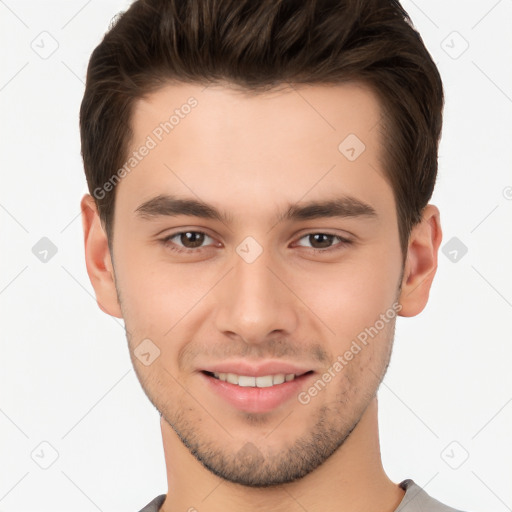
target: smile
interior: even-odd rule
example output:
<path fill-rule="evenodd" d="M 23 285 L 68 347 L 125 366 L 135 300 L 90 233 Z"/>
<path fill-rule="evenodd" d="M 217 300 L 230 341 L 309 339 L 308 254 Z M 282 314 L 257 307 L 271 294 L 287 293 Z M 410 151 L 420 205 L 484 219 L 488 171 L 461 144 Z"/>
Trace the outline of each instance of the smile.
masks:
<path fill-rule="evenodd" d="M 296 374 L 280 374 L 261 376 L 256 377 L 252 376 L 247 376 L 230 373 L 206 372 L 212 375 L 216 378 L 223 381 L 243 387 L 257 387 L 261 388 L 265 387 L 269 387 L 291 381 L 296 378 Z"/>

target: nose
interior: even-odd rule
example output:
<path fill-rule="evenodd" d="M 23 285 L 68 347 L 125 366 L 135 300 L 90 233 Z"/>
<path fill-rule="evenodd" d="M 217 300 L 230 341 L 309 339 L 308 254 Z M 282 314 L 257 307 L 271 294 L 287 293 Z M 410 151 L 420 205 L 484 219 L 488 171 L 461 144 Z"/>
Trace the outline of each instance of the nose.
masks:
<path fill-rule="evenodd" d="M 234 267 L 217 288 L 216 328 L 225 335 L 232 337 L 238 337 L 249 344 L 261 344 L 268 341 L 269 336 L 279 334 L 287 337 L 297 329 L 300 303 L 291 290 L 287 278 L 280 265 L 273 261 L 268 251 L 264 251 L 255 261 L 250 263 L 246 261 L 235 252 L 233 260 Z"/>

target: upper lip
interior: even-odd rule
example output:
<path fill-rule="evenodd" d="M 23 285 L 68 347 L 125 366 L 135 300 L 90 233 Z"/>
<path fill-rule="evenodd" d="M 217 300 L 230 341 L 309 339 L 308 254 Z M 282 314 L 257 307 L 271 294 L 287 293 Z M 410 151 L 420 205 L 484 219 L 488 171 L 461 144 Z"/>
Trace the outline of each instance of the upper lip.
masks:
<path fill-rule="evenodd" d="M 257 377 L 269 375 L 282 374 L 294 374 L 299 376 L 312 370 L 309 368 L 305 368 L 292 364 L 279 361 L 266 361 L 259 364 L 252 364 L 246 361 L 240 361 L 238 362 L 224 362 L 207 366 L 201 369 L 203 371 L 207 371 L 213 373 L 230 373 L 238 375 Z"/>

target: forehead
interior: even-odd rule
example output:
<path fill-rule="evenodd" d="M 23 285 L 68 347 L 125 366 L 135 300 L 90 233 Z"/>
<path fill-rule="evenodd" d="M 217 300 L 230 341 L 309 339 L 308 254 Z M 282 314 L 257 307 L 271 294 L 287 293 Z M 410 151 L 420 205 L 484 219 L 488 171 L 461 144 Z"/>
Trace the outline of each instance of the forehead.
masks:
<path fill-rule="evenodd" d="M 249 146 L 265 144 L 266 153 L 270 154 L 283 143 L 305 140 L 309 145 L 326 137 L 335 140 L 348 133 L 353 133 L 366 142 L 372 142 L 375 134 L 371 133 L 381 117 L 381 109 L 377 96 L 367 85 L 359 82 L 333 85 L 282 85 L 275 90 L 257 93 L 227 85 L 215 85 L 203 86 L 192 84 L 178 84 L 166 86 L 135 102 L 132 118 L 132 127 L 136 140 L 151 132 L 157 139 L 173 132 L 174 138 L 194 136 L 195 141 L 200 138 L 201 146 L 210 145 L 223 137 L 234 136 L 238 142 L 246 142 Z M 230 156 L 247 152 L 248 146 L 232 147 L 229 152 Z M 218 152 L 226 148 L 216 145 Z"/>
<path fill-rule="evenodd" d="M 144 147 L 149 147 L 118 186 L 142 200 L 163 193 L 194 195 L 206 201 L 242 208 L 253 205 L 258 212 L 263 212 L 266 204 L 274 208 L 280 201 L 295 202 L 306 196 L 311 200 L 332 194 L 345 193 L 376 203 L 392 196 L 380 164 L 381 148 L 379 125 L 381 110 L 377 96 L 364 84 L 354 82 L 334 85 L 293 85 L 257 94 L 222 85 L 204 87 L 196 84 L 174 84 L 166 86 L 135 103 L 131 121 L 133 134 L 128 155 Z"/>

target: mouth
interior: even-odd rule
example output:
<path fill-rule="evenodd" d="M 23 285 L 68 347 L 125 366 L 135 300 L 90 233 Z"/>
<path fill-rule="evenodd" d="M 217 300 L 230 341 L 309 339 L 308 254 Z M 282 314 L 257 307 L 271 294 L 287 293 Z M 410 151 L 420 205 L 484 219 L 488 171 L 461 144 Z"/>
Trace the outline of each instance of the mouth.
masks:
<path fill-rule="evenodd" d="M 231 373 L 212 372 L 203 370 L 202 373 L 212 378 L 241 387 L 251 387 L 264 388 L 277 386 L 287 382 L 291 382 L 313 373 L 313 370 L 297 374 L 289 373 L 291 374 L 274 374 L 256 377 L 252 376 L 239 375 Z"/>
<path fill-rule="evenodd" d="M 299 393 L 306 388 L 316 372 L 312 370 L 298 375 L 292 374 L 276 374 L 258 377 L 232 374 L 225 374 L 203 370 L 198 373 L 205 383 L 208 392 L 212 392 L 215 398 L 221 398 L 223 402 L 228 404 L 236 409 L 252 413 L 263 413 L 270 412 L 283 405 L 283 407 L 295 397 L 297 399 Z"/>

